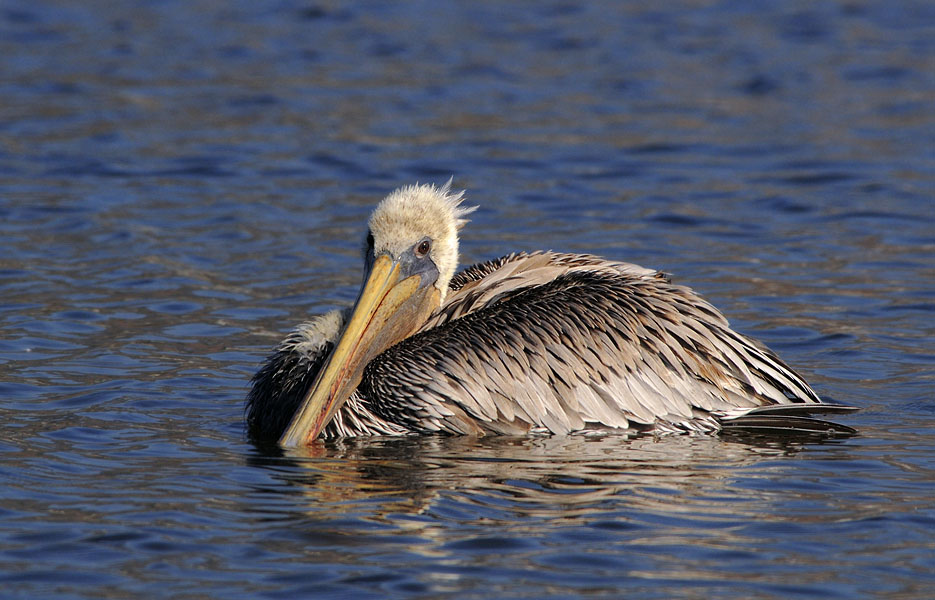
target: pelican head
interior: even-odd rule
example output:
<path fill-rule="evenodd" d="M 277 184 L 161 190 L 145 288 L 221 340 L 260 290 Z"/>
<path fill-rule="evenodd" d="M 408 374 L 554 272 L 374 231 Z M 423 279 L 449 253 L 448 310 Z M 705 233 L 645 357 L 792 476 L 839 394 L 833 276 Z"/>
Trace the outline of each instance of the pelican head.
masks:
<path fill-rule="evenodd" d="M 450 182 L 440 188 L 433 185 L 409 186 L 398 189 L 382 200 L 371 215 L 364 253 L 365 269 L 361 291 L 334 349 L 307 393 L 280 440 L 282 446 L 304 445 L 315 439 L 358 385 L 367 364 L 385 350 L 414 333 L 441 304 L 458 262 L 458 231 L 474 208 L 462 207 L 463 192 L 451 193 Z"/>

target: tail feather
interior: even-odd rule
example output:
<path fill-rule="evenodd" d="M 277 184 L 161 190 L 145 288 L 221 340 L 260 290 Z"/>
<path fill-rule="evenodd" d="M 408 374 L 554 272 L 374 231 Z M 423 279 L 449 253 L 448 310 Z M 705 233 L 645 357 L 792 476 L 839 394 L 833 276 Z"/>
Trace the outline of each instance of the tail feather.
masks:
<path fill-rule="evenodd" d="M 814 417 L 813 415 L 830 414 L 844 414 L 859 410 L 855 407 L 840 404 L 820 403 L 796 403 L 763 406 L 752 409 L 740 414 L 726 415 L 720 419 L 721 431 L 725 433 L 741 433 L 799 435 L 834 437 L 855 435 L 857 430 L 848 426 Z"/>
<path fill-rule="evenodd" d="M 754 408 L 735 418 L 740 418 L 750 416 L 795 416 L 806 417 L 818 414 L 845 414 L 860 410 L 856 407 L 841 404 L 827 403 L 800 403 L 767 405 Z M 728 416 L 725 421 L 732 420 Z"/>
<path fill-rule="evenodd" d="M 782 435 L 802 435 L 828 437 L 838 437 L 856 435 L 858 430 L 848 426 L 829 421 L 807 417 L 789 416 L 752 416 L 750 417 L 742 417 L 728 421 L 722 422 L 722 433 L 744 433 Z"/>

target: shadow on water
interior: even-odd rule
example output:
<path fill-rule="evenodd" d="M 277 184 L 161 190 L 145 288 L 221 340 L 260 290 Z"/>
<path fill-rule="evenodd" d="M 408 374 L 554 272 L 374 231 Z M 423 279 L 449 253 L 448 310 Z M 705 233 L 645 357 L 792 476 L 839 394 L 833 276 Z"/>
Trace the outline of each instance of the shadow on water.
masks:
<path fill-rule="evenodd" d="M 624 588 L 638 592 L 696 590 L 687 597 L 705 597 L 706 592 L 729 590 L 754 597 L 822 596 L 855 592 L 854 571 L 834 576 L 843 559 L 834 550 L 846 539 L 872 535 L 892 518 L 890 494 L 867 494 L 862 491 L 867 474 L 889 469 L 872 460 L 874 439 L 793 440 L 763 437 L 670 436 L 661 438 L 610 436 L 503 437 L 479 438 L 449 437 L 363 438 L 320 442 L 293 454 L 257 451 L 246 458 L 248 465 L 268 475 L 246 495 L 244 513 L 253 516 L 257 527 L 287 553 L 298 548 L 315 564 L 314 573 L 293 588 L 293 592 L 348 591 L 372 575 L 383 589 L 417 588 L 421 591 L 478 592 L 489 598 L 516 590 L 519 581 L 530 595 L 596 593 L 614 594 Z M 847 560 L 869 565 L 875 557 L 863 553 Z"/>
<path fill-rule="evenodd" d="M 629 438 L 617 435 L 471 438 L 465 437 L 420 436 L 397 438 L 351 438 L 319 442 L 288 454 L 270 448 L 248 458 L 249 465 L 273 469 L 286 487 L 277 487 L 278 492 L 305 497 L 301 505 L 309 511 L 296 518 L 326 521 L 343 512 L 356 512 L 362 504 L 379 501 L 378 519 L 396 513 L 421 513 L 432 510 L 442 498 L 454 496 L 478 506 L 510 511 L 512 520 L 548 516 L 572 520 L 591 514 L 598 515 L 612 504 L 622 503 L 630 509 L 703 513 L 713 498 L 732 494 L 731 486 L 739 471 L 778 458 L 788 459 L 804 451 L 837 446 L 842 438 L 799 437 L 795 438 L 736 433 L 719 437 L 678 436 Z M 750 507 L 749 516 L 760 514 L 764 506 Z"/>

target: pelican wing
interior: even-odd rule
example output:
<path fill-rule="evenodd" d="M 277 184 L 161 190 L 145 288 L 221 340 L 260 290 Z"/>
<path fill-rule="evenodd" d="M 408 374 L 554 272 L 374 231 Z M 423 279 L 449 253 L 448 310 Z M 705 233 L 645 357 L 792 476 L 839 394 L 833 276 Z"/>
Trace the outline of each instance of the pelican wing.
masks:
<path fill-rule="evenodd" d="M 524 433 L 535 429 L 561 433 L 592 428 L 716 431 L 722 418 L 737 418 L 764 405 L 821 403 L 819 398 L 799 376 L 763 345 L 731 330 L 726 319 L 712 306 L 687 287 L 672 284 L 664 274 L 625 263 L 606 261 L 592 256 L 538 253 L 512 255 L 469 268 L 453 278 L 447 299 L 419 332 L 389 349 L 369 364 L 358 390 L 376 414 L 412 430 L 463 433 Z"/>

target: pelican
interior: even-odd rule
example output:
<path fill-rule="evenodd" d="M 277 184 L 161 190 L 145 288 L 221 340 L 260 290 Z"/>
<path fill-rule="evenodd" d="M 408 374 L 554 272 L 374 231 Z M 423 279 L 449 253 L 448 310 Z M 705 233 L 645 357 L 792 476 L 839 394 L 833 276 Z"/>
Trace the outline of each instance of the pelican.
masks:
<path fill-rule="evenodd" d="M 552 252 L 514 253 L 455 272 L 458 261 L 458 233 L 475 207 L 463 207 L 464 192 L 452 192 L 450 180 L 445 186 L 415 185 L 399 188 L 380 202 L 370 217 L 364 247 L 364 282 L 353 309 L 330 312 L 301 324 L 285 338 L 254 377 L 244 410 L 248 434 L 256 441 L 277 441 L 284 447 L 305 446 L 320 437 L 430 433 L 473 435 L 588 432 L 614 430 L 631 434 L 693 432 L 712 433 L 733 428 L 854 433 L 852 428 L 813 418 L 814 414 L 847 412 L 855 408 L 823 402 L 810 386 L 763 344 L 735 331 L 715 307 L 662 272 L 590 255 Z"/>

